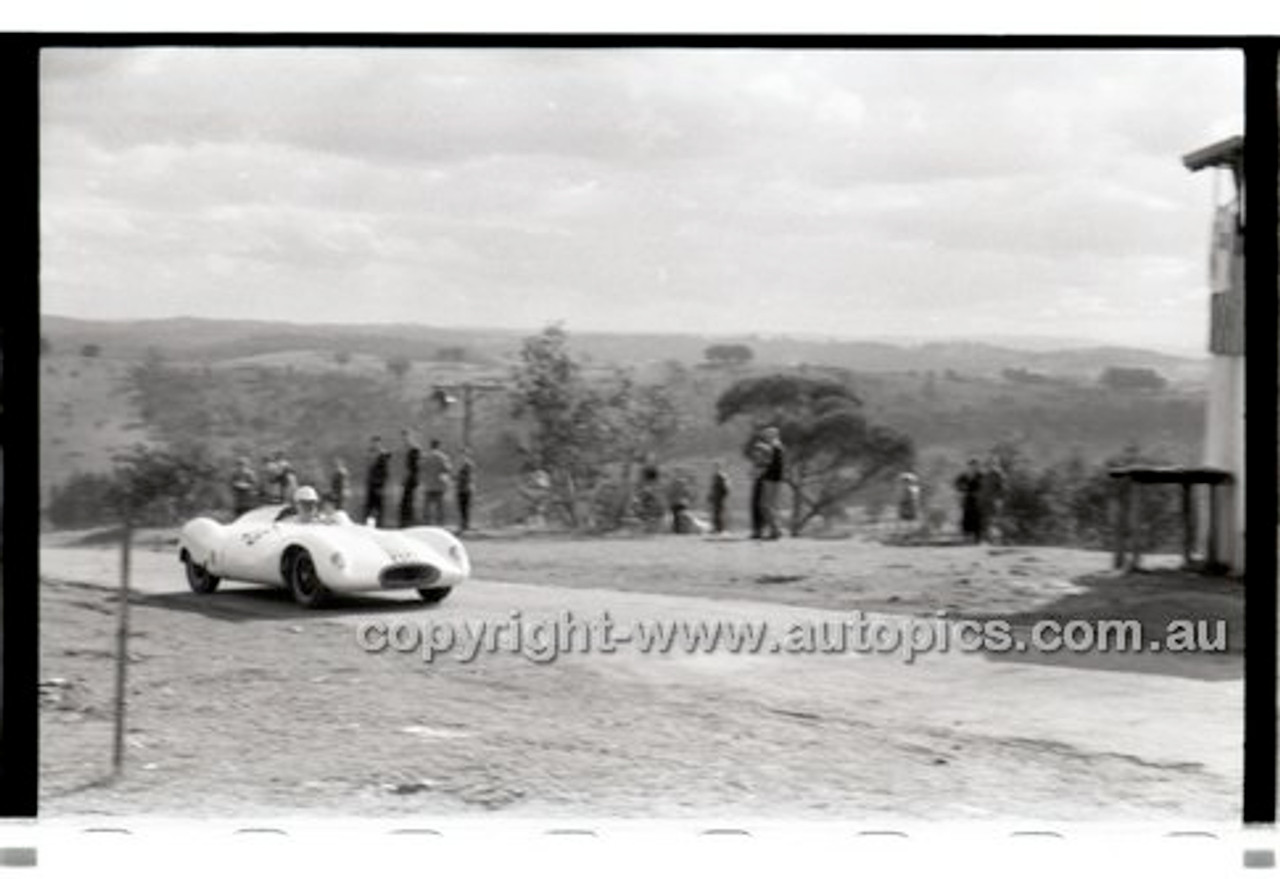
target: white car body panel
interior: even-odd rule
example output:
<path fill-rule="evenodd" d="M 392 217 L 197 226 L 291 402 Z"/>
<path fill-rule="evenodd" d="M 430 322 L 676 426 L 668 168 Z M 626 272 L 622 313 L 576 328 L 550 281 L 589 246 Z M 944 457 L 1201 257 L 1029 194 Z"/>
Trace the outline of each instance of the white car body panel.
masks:
<path fill-rule="evenodd" d="M 452 587 L 460 584 L 470 576 L 470 562 L 462 543 L 448 530 L 432 527 L 386 530 L 355 523 L 342 512 L 323 522 L 299 523 L 290 518 L 279 518 L 287 508 L 276 504 L 252 510 L 228 525 L 208 518 L 196 518 L 183 526 L 179 540 L 179 557 L 188 558 L 218 578 L 281 586 L 286 585 L 282 562 L 284 554 L 295 546 L 307 550 L 325 587 L 338 592 L 387 591 L 397 589 Z M 415 573 L 433 573 L 430 580 L 413 577 Z M 405 579 L 393 579 L 398 571 Z"/>

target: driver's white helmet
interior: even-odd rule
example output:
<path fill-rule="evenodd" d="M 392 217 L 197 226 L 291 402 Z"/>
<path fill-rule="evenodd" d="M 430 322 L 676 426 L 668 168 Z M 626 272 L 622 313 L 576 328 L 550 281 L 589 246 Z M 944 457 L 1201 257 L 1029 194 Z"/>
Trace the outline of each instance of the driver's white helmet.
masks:
<path fill-rule="evenodd" d="M 301 486 L 294 492 L 294 500 L 295 504 L 303 504 L 305 503 L 318 504 L 320 500 L 318 494 L 314 488 L 310 486 Z"/>

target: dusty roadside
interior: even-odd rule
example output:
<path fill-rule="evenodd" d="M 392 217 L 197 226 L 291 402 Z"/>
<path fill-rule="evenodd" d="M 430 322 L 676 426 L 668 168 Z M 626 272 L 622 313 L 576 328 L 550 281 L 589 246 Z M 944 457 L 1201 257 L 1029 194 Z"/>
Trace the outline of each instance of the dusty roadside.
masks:
<path fill-rule="evenodd" d="M 1070 582 L 1076 566 L 1097 568 L 1096 559 L 1059 560 L 1057 552 L 897 556 L 851 544 L 799 574 L 804 547 L 784 541 L 787 567 L 755 567 L 758 576 L 800 576 L 770 583 L 738 580 L 741 589 L 838 583 L 845 590 L 837 607 L 829 590 L 807 603 L 773 594 L 748 600 L 705 573 L 753 570 L 755 546 L 727 547 L 713 567 L 650 568 L 651 554 L 674 558 L 692 545 L 636 541 L 631 555 L 612 545 L 591 548 L 617 572 L 602 585 L 602 564 L 531 541 L 521 585 L 481 578 L 433 611 L 399 598 L 352 599 L 321 613 L 302 612 L 280 595 L 232 586 L 211 597 L 187 594 L 170 553 L 139 549 L 130 673 L 129 770 L 119 783 L 100 785 L 109 760 L 114 548 L 47 546 L 42 553 L 42 809 L 48 815 L 121 814 L 605 815 L 622 817 L 1037 818 L 1048 820 L 1231 820 L 1237 813 L 1241 691 L 1238 654 L 1101 670 L 1070 661 L 934 655 L 908 665 L 895 658 L 834 656 L 563 656 L 549 664 L 501 653 L 465 663 L 359 650 L 353 631 L 363 619 L 464 622 L 508 613 L 609 612 L 620 618 L 825 618 L 857 605 L 846 584 L 866 583 L 867 608 L 923 613 L 946 588 L 958 611 L 1028 612 L 1106 590 Z M 516 564 L 516 549 L 476 540 L 473 551 L 482 574 Z M 1226 586 L 1194 605 L 1230 607 Z"/>

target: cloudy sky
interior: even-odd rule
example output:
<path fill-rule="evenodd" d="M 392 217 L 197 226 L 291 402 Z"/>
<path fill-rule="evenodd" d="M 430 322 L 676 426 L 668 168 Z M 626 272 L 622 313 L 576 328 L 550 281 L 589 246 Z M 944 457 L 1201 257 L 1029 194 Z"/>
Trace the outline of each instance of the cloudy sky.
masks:
<path fill-rule="evenodd" d="M 1191 175 L 1180 165 L 1181 154 L 1242 130 L 1242 58 L 1234 52 L 963 52 L 675 50 L 104 49 L 46 51 L 41 74 L 42 312 L 110 319 L 177 316 L 535 328 L 556 319 L 577 330 L 817 334 L 854 337 L 1056 336 L 1198 351 L 1206 339 L 1206 247 L 1216 184 L 1212 172 Z"/>

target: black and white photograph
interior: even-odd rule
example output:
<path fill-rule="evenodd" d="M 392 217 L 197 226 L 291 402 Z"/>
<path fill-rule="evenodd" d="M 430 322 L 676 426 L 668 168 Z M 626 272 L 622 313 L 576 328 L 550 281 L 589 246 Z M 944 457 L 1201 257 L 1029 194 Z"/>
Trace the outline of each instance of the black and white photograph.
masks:
<path fill-rule="evenodd" d="M 1239 825 L 1244 767 L 1244 53 L 1215 47 L 972 48 L 640 46 L 619 44 L 46 47 L 39 68 L 39 807 L 41 817 L 719 820 L 1173 823 L 1198 829 Z"/>

